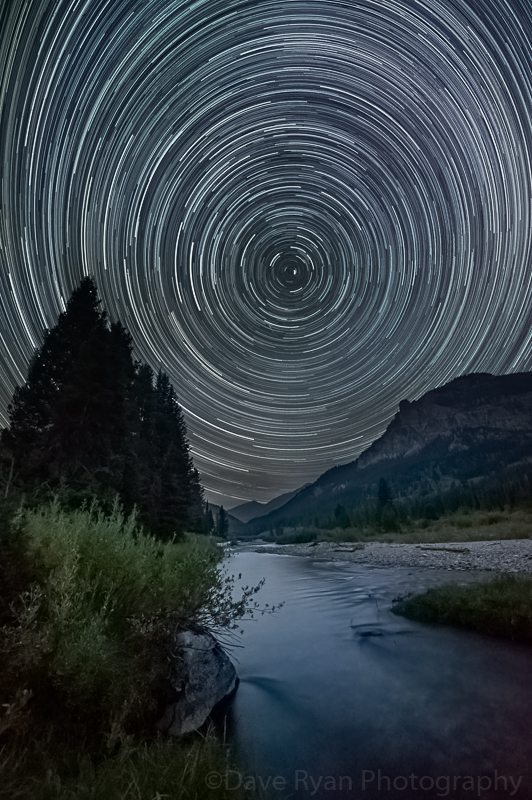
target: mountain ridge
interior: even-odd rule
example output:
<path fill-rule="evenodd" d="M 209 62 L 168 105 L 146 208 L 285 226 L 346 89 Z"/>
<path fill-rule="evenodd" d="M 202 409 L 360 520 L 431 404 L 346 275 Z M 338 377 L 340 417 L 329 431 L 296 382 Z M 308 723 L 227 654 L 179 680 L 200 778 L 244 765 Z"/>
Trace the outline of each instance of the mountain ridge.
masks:
<path fill-rule="evenodd" d="M 260 503 L 256 501 L 250 501 L 242 504 L 231 509 L 230 513 L 239 520 L 244 523 L 250 522 L 255 519 L 263 516 L 283 506 L 310 484 L 308 483 L 303 486 L 295 490 L 281 494 L 266 503 Z M 252 513 L 256 510 L 260 513 Z"/>
<path fill-rule="evenodd" d="M 460 377 L 427 392 L 415 401 L 401 400 L 397 412 L 382 435 L 376 440 L 354 461 L 328 469 L 314 482 L 301 490 L 280 509 L 248 524 L 256 533 L 283 524 L 295 524 L 300 521 L 310 522 L 312 515 L 331 513 L 335 503 L 352 505 L 374 495 L 380 477 L 391 482 L 395 494 L 406 497 L 451 490 L 454 484 L 460 485 L 493 477 L 501 467 L 503 472 L 532 462 L 532 372 L 496 376 L 486 373 L 473 373 Z"/>

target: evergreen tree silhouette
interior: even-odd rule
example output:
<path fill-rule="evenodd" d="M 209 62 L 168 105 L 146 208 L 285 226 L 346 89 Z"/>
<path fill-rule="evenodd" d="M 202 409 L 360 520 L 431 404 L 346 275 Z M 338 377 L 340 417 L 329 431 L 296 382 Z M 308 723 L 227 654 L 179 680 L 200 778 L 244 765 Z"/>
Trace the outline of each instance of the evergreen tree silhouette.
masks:
<path fill-rule="evenodd" d="M 155 436 L 158 458 L 158 466 L 160 486 L 160 493 L 158 513 L 158 520 L 160 531 L 170 533 L 173 525 L 177 524 L 180 529 L 184 528 L 188 520 L 191 501 L 191 493 L 190 476 L 193 468 L 186 438 L 186 428 L 174 389 L 167 375 L 159 370 L 156 381 Z"/>
<path fill-rule="evenodd" d="M 205 510 L 205 529 L 206 533 L 213 533 L 215 529 L 215 525 L 214 518 L 212 511 L 208 503 L 206 503 Z"/>
<path fill-rule="evenodd" d="M 2 442 L 8 449 L 13 457 L 21 481 L 28 486 L 42 483 L 51 479 L 57 471 L 52 463 L 56 444 L 54 437 L 58 411 L 65 387 L 79 363 L 80 353 L 84 344 L 102 335 L 107 327 L 106 314 L 99 309 L 100 302 L 92 278 L 84 278 L 69 300 L 65 311 L 59 317 L 57 325 L 52 329 L 45 331 L 43 344 L 35 353 L 30 364 L 26 384 L 15 389 L 12 402 L 8 409 L 10 417 L 10 427 L 2 432 Z"/>
<path fill-rule="evenodd" d="M 131 338 L 119 322 L 107 328 L 94 329 L 82 344 L 68 374 L 63 382 L 59 396 L 51 414 L 51 425 L 43 437 L 43 447 L 47 455 L 52 483 L 67 483 L 71 492 L 78 492 L 80 497 L 94 494 L 111 499 L 115 493 L 123 494 L 130 415 L 128 411 L 130 392 L 134 377 L 134 366 L 131 355 Z"/>
<path fill-rule="evenodd" d="M 33 356 L 25 386 L 16 388 L 10 408 L 10 428 L 2 431 L 2 445 L 13 462 L 19 489 L 32 492 L 38 500 L 44 492 L 58 492 L 73 505 L 95 497 L 106 504 L 118 494 L 127 511 L 137 505 L 140 520 L 151 532 L 166 538 L 187 530 L 205 531 L 206 523 L 203 490 L 191 457 L 184 418 L 174 389 L 167 375 L 160 370 L 155 381 L 151 368 L 133 360 L 131 336 L 120 322 L 110 324 L 100 305 L 96 288 L 91 278 L 84 278 L 70 299 L 55 328 L 45 332 L 43 344 Z"/>
<path fill-rule="evenodd" d="M 167 375 L 160 370 L 155 381 L 152 370 L 146 365 L 139 365 L 135 381 L 136 403 L 139 415 L 138 438 L 136 445 L 137 469 L 137 483 L 136 487 L 141 520 L 152 530 L 162 537 L 168 537 L 186 529 L 204 532 L 205 528 L 205 514 L 203 493 L 198 474 L 194 467 L 186 434 L 186 426 L 176 393 Z"/>
<path fill-rule="evenodd" d="M 168 526 L 177 523 L 180 529 L 187 527 L 193 530 L 202 530 L 204 526 L 204 500 L 198 474 L 194 467 L 186 434 L 186 426 L 176 393 L 167 375 L 160 370 L 155 384 L 156 398 L 155 431 L 159 462 L 161 494 L 159 513 L 159 524 L 163 530 L 168 530 Z"/>
<path fill-rule="evenodd" d="M 229 529 L 229 521 L 228 516 L 222 505 L 219 510 L 218 516 L 216 533 L 220 538 L 225 539 L 227 538 Z"/>
<path fill-rule="evenodd" d="M 381 478 L 378 485 L 378 505 L 381 509 L 388 505 L 391 501 L 391 492 L 389 486 L 387 482 L 384 478 Z"/>
<path fill-rule="evenodd" d="M 131 457 L 131 463 L 129 495 L 134 498 L 141 512 L 141 520 L 151 528 L 154 524 L 161 491 L 160 486 L 160 476 L 158 466 L 158 452 L 155 439 L 155 421 L 156 399 L 153 370 L 147 364 L 137 364 L 133 390 L 136 412 L 135 423 L 132 427 L 132 434 L 134 441 Z"/>
<path fill-rule="evenodd" d="M 348 513 L 345 507 L 341 504 L 337 504 L 334 513 L 335 521 L 336 525 L 344 529 L 349 527 L 350 523 L 350 518 Z"/>

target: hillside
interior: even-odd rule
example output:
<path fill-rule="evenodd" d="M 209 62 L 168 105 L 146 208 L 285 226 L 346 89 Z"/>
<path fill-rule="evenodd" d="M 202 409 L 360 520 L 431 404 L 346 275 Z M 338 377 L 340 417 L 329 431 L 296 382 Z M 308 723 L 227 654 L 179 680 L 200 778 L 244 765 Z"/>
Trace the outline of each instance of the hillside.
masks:
<path fill-rule="evenodd" d="M 263 515 L 269 511 L 266 508 L 267 503 L 262 503 L 255 501 L 248 501 L 232 508 L 231 511 L 232 516 L 244 523 L 246 523 L 255 518 Z"/>
<path fill-rule="evenodd" d="M 294 491 L 288 492 L 281 495 L 264 504 L 256 501 L 251 501 L 232 508 L 230 512 L 232 516 L 245 523 L 268 514 L 278 509 L 287 503 L 310 484 L 305 484 L 305 486 L 299 488 Z"/>
<path fill-rule="evenodd" d="M 228 532 L 230 537 L 238 537 L 246 535 L 246 525 L 233 515 L 233 510 L 229 511 L 226 511 L 229 525 L 229 530 Z M 209 502 L 208 506 L 212 513 L 216 523 L 221 505 L 210 503 Z"/>
<path fill-rule="evenodd" d="M 384 434 L 354 461 L 330 470 L 300 492 L 281 508 L 248 525 L 249 533 L 260 533 L 282 525 L 311 524 L 327 515 L 332 516 L 338 503 L 350 510 L 376 500 L 379 481 L 383 478 L 388 483 L 393 499 L 428 503 L 430 497 L 445 498 L 459 497 L 473 487 L 477 490 L 494 491 L 532 478 L 532 373 L 517 373 L 509 375 L 472 374 L 460 377 L 443 386 L 430 391 L 414 402 L 403 400 Z"/>

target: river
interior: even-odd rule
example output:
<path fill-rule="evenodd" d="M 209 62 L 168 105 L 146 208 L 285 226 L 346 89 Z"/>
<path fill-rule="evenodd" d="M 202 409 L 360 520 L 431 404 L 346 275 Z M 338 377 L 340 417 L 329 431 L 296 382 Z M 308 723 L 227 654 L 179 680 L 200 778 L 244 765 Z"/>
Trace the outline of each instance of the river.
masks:
<path fill-rule="evenodd" d="M 427 569 L 371 567 L 344 563 L 314 562 L 308 558 L 255 553 L 242 546 L 229 561 L 229 572 L 242 573 L 240 584 L 254 584 L 264 576 L 267 581 L 258 596 L 262 605 L 285 602 L 281 610 L 244 624 L 243 648 L 234 651 L 241 683 L 226 715 L 227 732 L 242 767 L 222 777 L 229 790 L 240 783 L 265 789 L 263 796 L 295 800 L 360 798 L 366 800 L 409 798 L 522 798 L 532 798 L 532 647 L 460 630 L 408 621 L 390 612 L 393 597 L 443 582 L 479 580 L 479 573 L 455 573 Z"/>

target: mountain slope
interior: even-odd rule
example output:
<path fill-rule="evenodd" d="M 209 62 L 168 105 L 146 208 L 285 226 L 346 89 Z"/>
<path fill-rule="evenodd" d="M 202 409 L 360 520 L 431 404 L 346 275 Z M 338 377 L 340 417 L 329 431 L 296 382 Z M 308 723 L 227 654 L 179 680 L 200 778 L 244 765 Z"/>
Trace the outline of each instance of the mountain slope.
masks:
<path fill-rule="evenodd" d="M 266 510 L 266 504 L 255 501 L 250 501 L 231 508 L 231 514 L 243 523 L 246 523 L 257 516 L 261 516 L 265 513 L 269 513 Z"/>
<path fill-rule="evenodd" d="M 354 461 L 327 471 L 280 509 L 249 525 L 256 533 L 276 526 L 312 522 L 317 515 L 332 514 L 336 505 L 341 504 L 349 508 L 375 497 L 380 477 L 388 481 L 395 497 L 417 497 L 444 492 L 483 481 L 500 482 L 505 475 L 532 473 L 532 373 L 518 373 L 510 375 L 473 374 L 458 378 L 443 386 L 430 391 L 414 402 L 401 401 L 399 410 L 383 435 Z"/>
<path fill-rule="evenodd" d="M 229 525 L 229 535 L 233 537 L 238 537 L 246 534 L 246 525 L 233 515 L 231 511 L 226 511 Z M 213 515 L 216 524 L 220 508 L 221 506 L 210 502 L 208 505 Z"/>
<path fill-rule="evenodd" d="M 230 513 L 241 521 L 246 523 L 259 517 L 264 516 L 282 507 L 310 484 L 304 484 L 306 485 L 293 491 L 285 493 L 273 499 L 267 503 L 263 504 L 256 501 L 251 501 L 232 508 Z"/>

